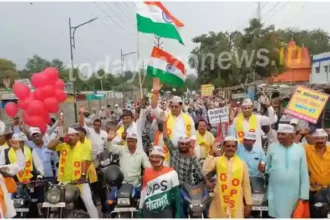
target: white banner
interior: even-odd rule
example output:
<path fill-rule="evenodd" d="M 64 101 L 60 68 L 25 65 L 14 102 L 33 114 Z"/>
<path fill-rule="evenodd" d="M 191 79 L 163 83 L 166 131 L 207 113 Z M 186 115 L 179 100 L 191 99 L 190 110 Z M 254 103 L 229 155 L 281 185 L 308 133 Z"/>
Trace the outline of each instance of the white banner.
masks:
<path fill-rule="evenodd" d="M 209 123 L 212 124 L 219 124 L 221 122 L 229 122 L 229 107 L 224 107 L 222 108 L 212 109 L 208 110 Z"/>

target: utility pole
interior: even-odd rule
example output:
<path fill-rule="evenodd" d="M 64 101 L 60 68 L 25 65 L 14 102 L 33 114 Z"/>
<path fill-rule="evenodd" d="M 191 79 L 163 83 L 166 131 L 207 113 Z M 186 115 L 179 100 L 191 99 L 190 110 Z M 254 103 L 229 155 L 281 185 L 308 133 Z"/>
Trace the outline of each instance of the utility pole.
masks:
<path fill-rule="evenodd" d="M 77 115 L 77 104 L 76 95 L 75 80 L 76 80 L 74 76 L 74 64 L 73 53 L 73 49 L 75 49 L 75 31 L 80 27 L 87 24 L 92 22 L 96 20 L 98 18 L 94 18 L 87 21 L 76 26 L 72 27 L 71 22 L 71 18 L 69 18 L 69 24 L 70 46 L 70 50 L 71 56 L 70 54 L 71 66 L 71 71 L 73 79 L 72 83 L 74 96 L 74 104 L 75 118 L 75 122 L 79 121 L 78 120 Z"/>
<path fill-rule="evenodd" d="M 258 2 L 257 11 L 257 18 L 260 22 L 261 20 L 261 2 Z"/>
<path fill-rule="evenodd" d="M 163 44 L 163 41 L 161 41 L 161 38 L 155 35 L 154 36 L 156 39 L 156 41 L 154 41 L 155 46 L 161 49 Z"/>

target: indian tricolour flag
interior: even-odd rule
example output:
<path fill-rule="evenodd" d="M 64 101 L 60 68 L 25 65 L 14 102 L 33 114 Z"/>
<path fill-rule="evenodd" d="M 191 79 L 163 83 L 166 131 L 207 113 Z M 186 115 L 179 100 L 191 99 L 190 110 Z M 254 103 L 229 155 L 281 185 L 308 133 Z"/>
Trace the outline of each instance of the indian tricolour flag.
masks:
<path fill-rule="evenodd" d="M 137 28 L 139 32 L 153 34 L 157 35 L 159 37 L 174 39 L 178 40 L 182 45 L 183 42 L 177 28 L 182 27 L 183 23 L 178 20 L 159 2 L 144 2 L 137 4 Z"/>
<path fill-rule="evenodd" d="M 182 86 L 184 84 L 186 72 L 185 71 L 185 67 L 183 63 L 165 51 L 161 50 L 160 48 L 154 47 L 151 55 L 151 59 L 148 65 L 147 70 L 147 75 L 159 78 L 162 83 L 165 83 L 173 86 L 178 87 Z"/>

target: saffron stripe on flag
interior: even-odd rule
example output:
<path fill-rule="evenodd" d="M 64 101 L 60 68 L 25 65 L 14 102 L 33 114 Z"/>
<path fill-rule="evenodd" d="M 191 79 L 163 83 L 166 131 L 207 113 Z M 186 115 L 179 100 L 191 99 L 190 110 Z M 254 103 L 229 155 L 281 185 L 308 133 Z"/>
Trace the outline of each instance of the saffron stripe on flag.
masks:
<path fill-rule="evenodd" d="M 185 72 L 185 68 L 183 63 L 174 57 L 170 54 L 165 51 L 161 50 L 160 48 L 154 47 L 152 51 L 151 57 L 152 57 L 164 60 L 171 65 L 175 67 L 181 71 L 184 76 L 186 75 Z"/>
<path fill-rule="evenodd" d="M 167 8 L 164 7 L 162 3 L 158 1 L 153 1 L 155 2 L 144 2 L 145 4 L 157 6 L 158 7 L 168 15 L 178 28 L 179 27 L 183 27 L 184 25 L 184 24 L 172 15 L 167 9 Z"/>

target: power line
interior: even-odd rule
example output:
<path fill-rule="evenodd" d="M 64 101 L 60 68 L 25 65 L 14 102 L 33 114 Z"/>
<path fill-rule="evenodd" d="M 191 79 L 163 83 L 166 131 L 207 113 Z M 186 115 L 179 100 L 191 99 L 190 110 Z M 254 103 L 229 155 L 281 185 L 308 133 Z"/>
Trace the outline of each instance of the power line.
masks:
<path fill-rule="evenodd" d="M 278 4 L 280 4 L 280 2 L 277 2 L 266 14 L 265 12 L 266 17 L 267 15 L 268 14 L 277 7 Z"/>

